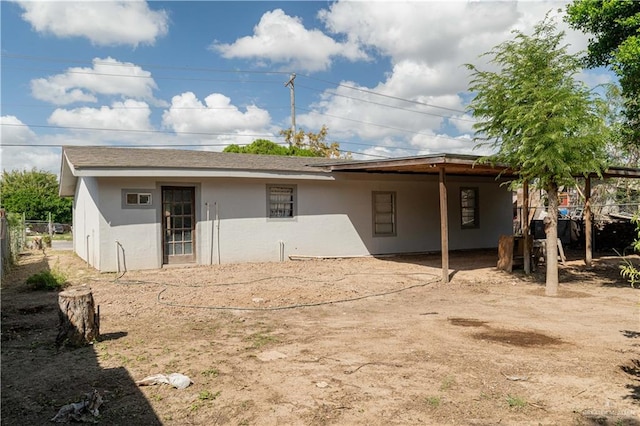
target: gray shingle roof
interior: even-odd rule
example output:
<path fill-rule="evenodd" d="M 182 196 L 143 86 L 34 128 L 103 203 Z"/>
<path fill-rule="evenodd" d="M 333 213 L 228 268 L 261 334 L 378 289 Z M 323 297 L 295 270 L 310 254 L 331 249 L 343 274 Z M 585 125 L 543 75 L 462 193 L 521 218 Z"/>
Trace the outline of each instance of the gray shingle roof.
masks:
<path fill-rule="evenodd" d="M 210 170 L 214 169 L 310 172 L 329 171 L 324 166 L 345 162 L 342 160 L 333 160 L 325 158 L 245 154 L 173 149 L 149 149 L 81 146 L 68 146 L 63 148 L 63 152 L 76 170 L 97 168 L 128 169 L 175 169 Z"/>

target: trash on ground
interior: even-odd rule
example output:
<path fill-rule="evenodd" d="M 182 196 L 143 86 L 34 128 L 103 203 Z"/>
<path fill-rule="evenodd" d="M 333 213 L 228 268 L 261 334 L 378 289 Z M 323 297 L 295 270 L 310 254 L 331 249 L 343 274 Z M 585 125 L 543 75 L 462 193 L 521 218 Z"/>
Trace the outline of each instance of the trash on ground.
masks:
<path fill-rule="evenodd" d="M 178 373 L 172 373 L 167 376 L 163 374 L 158 374 L 146 377 L 142 380 L 136 381 L 136 384 L 140 386 L 145 386 L 159 384 L 168 384 L 178 389 L 184 389 L 188 387 L 192 382 L 190 378 L 182 374 Z"/>
<path fill-rule="evenodd" d="M 62 407 L 58 412 L 51 420 L 52 422 L 63 423 L 72 421 L 81 422 L 96 423 L 99 416 L 99 408 L 102 404 L 103 400 L 99 392 L 95 389 L 91 392 L 85 394 L 82 401 L 75 403 L 68 404 Z"/>

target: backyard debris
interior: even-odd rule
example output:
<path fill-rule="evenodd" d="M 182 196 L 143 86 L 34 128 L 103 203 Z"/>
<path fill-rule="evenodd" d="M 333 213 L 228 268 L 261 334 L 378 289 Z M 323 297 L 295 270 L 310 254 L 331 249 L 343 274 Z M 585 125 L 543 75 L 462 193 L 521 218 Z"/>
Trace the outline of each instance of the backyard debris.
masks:
<path fill-rule="evenodd" d="M 99 392 L 95 389 L 91 392 L 85 394 L 82 401 L 75 403 L 68 404 L 62 407 L 58 412 L 51 420 L 52 422 L 65 423 L 70 421 L 96 423 L 99 416 L 99 408 L 102 404 L 103 400 Z"/>
<path fill-rule="evenodd" d="M 526 381 L 530 378 L 527 376 L 516 376 L 514 375 L 510 376 L 505 374 L 501 372 L 501 373 L 507 380 L 514 381 Z"/>
<path fill-rule="evenodd" d="M 186 376 L 179 373 L 172 373 L 167 376 L 163 374 L 158 374 L 146 377 L 142 380 L 136 381 L 136 384 L 140 386 L 145 386 L 159 384 L 168 384 L 178 389 L 184 389 L 193 383 L 190 378 Z"/>
<path fill-rule="evenodd" d="M 319 388 L 326 388 L 330 385 L 328 383 L 324 381 L 319 381 L 321 382 L 317 382 L 316 385 Z"/>

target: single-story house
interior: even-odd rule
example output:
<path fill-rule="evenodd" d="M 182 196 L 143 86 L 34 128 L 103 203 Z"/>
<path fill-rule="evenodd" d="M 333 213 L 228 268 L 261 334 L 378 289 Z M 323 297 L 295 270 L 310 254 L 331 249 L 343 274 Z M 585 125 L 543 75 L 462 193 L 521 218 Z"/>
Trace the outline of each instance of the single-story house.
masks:
<path fill-rule="evenodd" d="M 477 164 L 475 156 L 445 154 L 365 161 L 241 154 L 171 149 L 144 149 L 70 146 L 63 148 L 60 181 L 60 196 L 73 197 L 73 242 L 75 252 L 90 265 L 104 272 L 160 268 L 164 265 L 180 263 L 210 264 L 285 260 L 295 256 L 342 257 L 443 251 L 443 269 L 448 272 L 448 250 L 496 248 L 501 234 L 512 234 L 513 222 L 512 193 L 503 182 L 512 175 L 508 168 Z"/>

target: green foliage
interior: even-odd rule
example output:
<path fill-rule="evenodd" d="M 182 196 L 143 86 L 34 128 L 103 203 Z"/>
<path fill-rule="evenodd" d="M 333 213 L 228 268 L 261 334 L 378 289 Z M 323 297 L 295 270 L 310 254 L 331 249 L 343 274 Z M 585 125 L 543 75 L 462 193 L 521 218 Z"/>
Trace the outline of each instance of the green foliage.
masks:
<path fill-rule="evenodd" d="M 262 139 L 259 139 L 246 146 L 241 146 L 234 144 L 227 146 L 222 152 L 258 154 L 266 155 L 295 156 L 317 156 L 309 150 L 302 149 L 297 147 L 291 147 L 291 148 L 283 146 L 271 141 Z"/>
<path fill-rule="evenodd" d="M 605 144 L 608 134 L 605 118 L 606 108 L 603 101 L 593 98 L 588 88 L 574 77 L 580 70 L 580 62 L 578 58 L 567 53 L 566 46 L 560 45 L 565 34 L 557 32 L 555 24 L 546 20 L 536 26 L 532 36 L 516 31 L 514 39 L 502 43 L 486 54 L 492 57 L 491 63 L 498 67 L 498 71 L 481 71 L 471 64 L 467 66 L 472 72 L 470 91 L 477 93 L 470 105 L 473 115 L 479 120 L 474 126 L 480 135 L 476 140 L 497 150 L 496 154 L 487 159 L 492 162 L 504 163 L 520 170 L 522 179 L 530 181 L 537 180 L 545 190 L 551 186 L 570 185 L 574 182 L 574 176 L 593 172 L 600 173 L 606 166 Z"/>
<path fill-rule="evenodd" d="M 289 146 L 283 146 L 271 141 L 263 139 L 258 139 L 246 146 L 241 146 L 233 144 L 226 147 L 222 152 L 235 153 L 245 153 L 271 155 L 313 157 L 344 158 L 349 158 L 349 156 L 341 156 L 338 142 L 328 143 L 325 142 L 328 130 L 324 125 L 320 131 L 316 133 L 299 130 L 293 137 L 291 129 L 283 130 L 280 133 L 285 139 Z"/>
<path fill-rule="evenodd" d="M 425 398 L 425 402 L 430 406 L 435 408 L 439 406 L 441 402 L 441 397 L 439 396 L 430 396 Z"/>
<path fill-rule="evenodd" d="M 624 99 L 624 114 L 626 118 L 624 133 L 627 143 L 633 145 L 640 145 L 640 2 L 633 0 L 574 0 L 567 8 L 566 21 L 574 28 L 594 36 L 589 40 L 588 51 L 585 61 L 589 67 L 608 66 L 618 75 Z"/>
<path fill-rule="evenodd" d="M 630 283 L 631 287 L 635 288 L 636 284 L 640 283 L 640 271 L 630 260 L 623 258 L 623 262 L 620 266 L 620 275 Z M 633 243 L 632 246 L 635 252 L 640 252 L 640 216 L 637 215 L 633 217 L 632 222 L 636 227 L 636 238 Z"/>
<path fill-rule="evenodd" d="M 201 374 L 206 377 L 218 377 L 219 373 L 219 372 L 216 368 L 212 368 L 202 372 Z"/>
<path fill-rule="evenodd" d="M 563 185 L 573 186 L 576 175 L 599 174 L 607 167 L 606 145 L 609 135 L 606 119 L 608 108 L 602 100 L 595 98 L 587 87 L 575 78 L 581 68 L 579 57 L 568 54 L 565 46 L 561 44 L 565 34 L 557 31 L 555 23 L 547 19 L 535 26 L 532 36 L 516 31 L 513 39 L 501 43 L 486 54 L 497 71 L 481 71 L 473 65 L 466 65 L 473 72 L 469 91 L 477 93 L 470 104 L 470 109 L 478 121 L 474 126 L 478 135 L 475 139 L 479 146 L 486 145 L 496 152 L 482 161 L 505 164 L 518 171 L 520 179 L 535 183 L 546 191 L 549 202 L 549 217 L 551 221 L 547 230 L 547 250 L 551 253 L 556 252 L 558 205 L 558 188 Z M 546 295 L 557 296 L 558 277 L 557 259 L 550 255 L 546 270 Z"/>
<path fill-rule="evenodd" d="M 31 289 L 36 290 L 60 290 L 66 286 L 66 278 L 61 272 L 55 271 L 45 271 L 32 275 L 26 279 L 26 283 Z"/>
<path fill-rule="evenodd" d="M 306 132 L 301 129 L 294 134 L 292 129 L 281 130 L 280 133 L 294 150 L 299 149 L 301 154 L 296 153 L 295 155 L 334 158 L 350 158 L 350 154 L 342 155 L 340 151 L 340 146 L 338 142 L 326 143 L 326 137 L 328 133 L 328 129 L 324 124 L 318 133 Z"/>
<path fill-rule="evenodd" d="M 218 392 L 213 393 L 207 390 L 204 390 L 199 393 L 198 398 L 198 399 L 202 401 L 209 400 L 214 400 L 218 398 L 221 394 L 221 391 L 216 391 Z"/>
<path fill-rule="evenodd" d="M 522 408 L 526 407 L 527 404 L 526 400 L 523 399 L 517 396 L 509 395 L 507 397 L 507 402 L 510 408 Z"/>
<path fill-rule="evenodd" d="M 16 213 L 24 213 L 27 220 L 48 220 L 48 214 L 51 213 L 53 222 L 70 223 L 72 219 L 72 199 L 62 198 L 58 195 L 58 182 L 55 174 L 34 169 L 30 171 L 3 171 L 0 181 L 0 193 L 2 197 L 1 205 L 9 212 Z"/>

